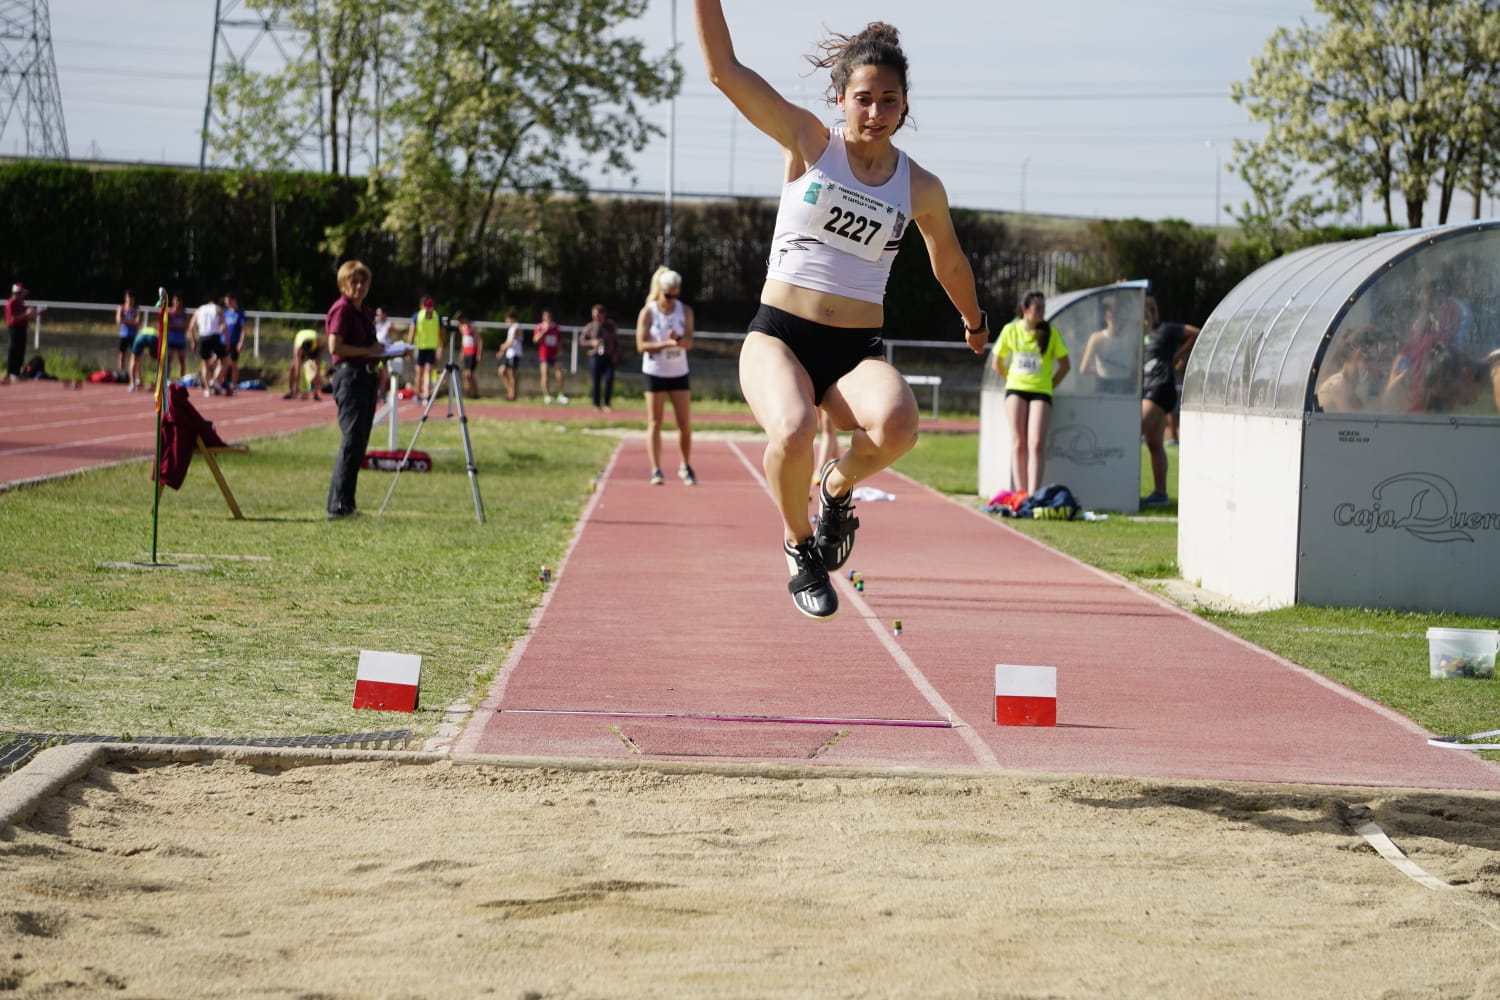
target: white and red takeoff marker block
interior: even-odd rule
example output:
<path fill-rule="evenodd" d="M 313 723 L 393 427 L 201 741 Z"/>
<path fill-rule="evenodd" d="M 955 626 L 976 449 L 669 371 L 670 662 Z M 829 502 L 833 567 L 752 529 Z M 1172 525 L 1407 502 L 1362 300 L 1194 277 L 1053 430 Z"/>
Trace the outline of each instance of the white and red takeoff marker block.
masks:
<path fill-rule="evenodd" d="M 996 724 L 1019 726 L 1055 726 L 1057 721 L 1056 667 L 996 664 L 995 669 L 996 708 L 995 717 Z"/>
<path fill-rule="evenodd" d="M 417 705 L 421 663 L 421 655 L 361 650 L 353 699 L 353 708 L 409 712 L 414 711 Z"/>

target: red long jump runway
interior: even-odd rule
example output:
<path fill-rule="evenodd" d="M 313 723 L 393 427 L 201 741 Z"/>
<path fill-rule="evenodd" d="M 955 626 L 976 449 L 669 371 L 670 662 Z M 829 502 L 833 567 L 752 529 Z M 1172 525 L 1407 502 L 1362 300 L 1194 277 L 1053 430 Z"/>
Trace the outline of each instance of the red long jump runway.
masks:
<path fill-rule="evenodd" d="M 54 381 L 29 381 L 0 386 L 0 483 L 12 484 L 76 472 L 87 468 L 154 456 L 156 419 L 153 393 L 129 393 L 125 384 L 84 384 L 76 391 Z M 335 404 L 327 397 L 321 402 L 283 400 L 277 391 L 242 391 L 231 397 L 207 396 L 199 390 L 190 390 L 192 404 L 231 443 L 294 431 L 336 421 Z"/>
<path fill-rule="evenodd" d="M 895 496 L 895 501 L 859 503 L 859 544 L 838 580 L 842 609 L 832 623 L 805 620 L 790 604 L 777 524 L 759 471 L 761 445 L 754 440 L 694 442 L 699 487 L 649 486 L 643 440 L 626 440 L 615 454 L 527 638 L 517 645 L 453 748 L 458 753 L 632 759 L 791 761 L 849 765 L 1093 773 L 1198 779 L 1500 790 L 1500 768 L 1465 752 L 1431 747 L 1417 725 L 1337 685 L 1244 642 L 1170 603 L 1032 541 L 998 521 L 890 472 L 868 483 Z M 993 723 L 995 663 L 1047 665 L 1058 669 L 1058 727 L 1001 727 Z M 866 590 L 857 592 L 846 570 L 859 570 Z"/>

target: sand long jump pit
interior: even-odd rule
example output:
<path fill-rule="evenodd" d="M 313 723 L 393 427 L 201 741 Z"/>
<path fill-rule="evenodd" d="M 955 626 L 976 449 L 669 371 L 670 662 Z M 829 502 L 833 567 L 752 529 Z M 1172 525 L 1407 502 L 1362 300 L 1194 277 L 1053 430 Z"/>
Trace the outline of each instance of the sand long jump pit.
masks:
<path fill-rule="evenodd" d="M 0 994 L 43 997 L 605 997 L 616 996 L 1479 997 L 1500 995 L 1500 797 L 1485 793 L 1262 785 L 1226 786 L 1102 777 L 844 771 L 817 767 L 454 760 L 435 755 L 99 745 L 52 748 L 0 788 L 0 907 Z M 1376 852 L 1370 829 L 1388 837 L 1389 857 Z"/>

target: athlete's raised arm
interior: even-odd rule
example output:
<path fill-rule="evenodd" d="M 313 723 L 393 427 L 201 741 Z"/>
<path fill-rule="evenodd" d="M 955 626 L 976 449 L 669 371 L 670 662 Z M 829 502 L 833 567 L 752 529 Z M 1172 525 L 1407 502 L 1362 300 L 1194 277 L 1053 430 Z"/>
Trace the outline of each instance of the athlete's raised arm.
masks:
<path fill-rule="evenodd" d="M 695 0 L 699 42 L 710 81 L 725 94 L 750 123 L 775 140 L 789 153 L 812 163 L 827 144 L 827 127 L 811 112 L 789 102 L 760 75 L 738 61 L 720 0 Z"/>

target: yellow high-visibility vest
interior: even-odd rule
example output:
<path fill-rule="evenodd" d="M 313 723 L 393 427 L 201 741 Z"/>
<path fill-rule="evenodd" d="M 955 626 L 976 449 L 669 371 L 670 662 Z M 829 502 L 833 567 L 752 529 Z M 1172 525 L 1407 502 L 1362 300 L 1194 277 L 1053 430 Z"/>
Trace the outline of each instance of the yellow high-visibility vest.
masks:
<path fill-rule="evenodd" d="M 430 312 L 424 309 L 418 313 L 416 319 L 413 346 L 418 349 L 439 349 L 441 345 L 441 317 L 435 310 Z"/>

